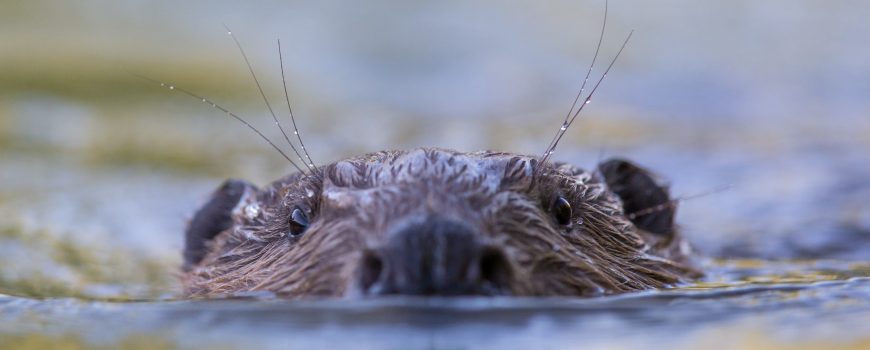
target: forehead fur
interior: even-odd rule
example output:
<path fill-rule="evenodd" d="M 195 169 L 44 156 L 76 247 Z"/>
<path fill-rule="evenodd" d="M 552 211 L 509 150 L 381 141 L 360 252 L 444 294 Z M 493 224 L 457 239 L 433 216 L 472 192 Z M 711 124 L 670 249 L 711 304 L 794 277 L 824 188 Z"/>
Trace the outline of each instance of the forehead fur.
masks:
<path fill-rule="evenodd" d="M 510 187 L 530 186 L 532 182 L 531 178 L 538 163 L 535 157 L 509 153 L 484 151 L 465 153 L 440 148 L 422 148 L 406 151 L 384 151 L 347 159 L 335 163 L 325 168 L 325 187 L 345 187 L 361 189 L 393 185 L 426 182 L 433 185 L 458 183 L 473 184 L 475 188 L 481 188 L 493 192 Z M 570 167 L 562 166 L 549 174 L 561 178 L 578 176 L 583 171 Z"/>

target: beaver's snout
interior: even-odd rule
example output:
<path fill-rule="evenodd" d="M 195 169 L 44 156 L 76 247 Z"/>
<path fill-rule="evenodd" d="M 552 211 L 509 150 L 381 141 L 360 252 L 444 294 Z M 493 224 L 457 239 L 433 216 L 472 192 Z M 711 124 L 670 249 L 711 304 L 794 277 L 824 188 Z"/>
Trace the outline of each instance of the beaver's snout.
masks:
<path fill-rule="evenodd" d="M 359 285 L 363 293 L 371 295 L 399 294 L 406 295 L 492 295 L 509 294 L 512 274 L 511 264 L 500 249 L 483 243 L 475 232 L 464 224 L 438 217 L 429 217 L 423 221 L 405 226 L 392 234 L 384 246 L 368 250 L 363 253 L 359 269 Z"/>

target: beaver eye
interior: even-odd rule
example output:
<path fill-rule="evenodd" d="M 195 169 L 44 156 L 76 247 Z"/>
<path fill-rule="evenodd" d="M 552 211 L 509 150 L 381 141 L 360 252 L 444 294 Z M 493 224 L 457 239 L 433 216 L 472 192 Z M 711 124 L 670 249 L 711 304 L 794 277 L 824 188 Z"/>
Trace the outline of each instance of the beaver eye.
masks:
<path fill-rule="evenodd" d="M 552 214 L 556 220 L 559 224 L 564 226 L 570 224 L 572 215 L 572 209 L 570 204 L 565 198 L 560 196 L 554 202 L 551 208 Z"/>
<path fill-rule="evenodd" d="M 290 236 L 297 237 L 303 234 L 309 224 L 309 220 L 306 213 L 298 207 L 297 207 L 292 211 L 289 222 L 290 232 Z"/>

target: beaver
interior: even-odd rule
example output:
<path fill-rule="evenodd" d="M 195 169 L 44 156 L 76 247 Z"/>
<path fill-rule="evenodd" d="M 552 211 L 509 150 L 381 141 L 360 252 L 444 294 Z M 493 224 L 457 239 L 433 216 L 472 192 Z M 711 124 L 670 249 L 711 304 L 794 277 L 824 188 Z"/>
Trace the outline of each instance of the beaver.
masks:
<path fill-rule="evenodd" d="M 247 125 L 299 170 L 262 188 L 242 180 L 226 180 L 186 225 L 182 281 L 185 297 L 219 297 L 263 291 L 287 298 L 375 296 L 382 295 L 434 295 L 593 296 L 666 287 L 701 275 L 692 263 L 690 247 L 674 224 L 677 200 L 671 199 L 667 185 L 654 173 L 625 159 L 607 159 L 590 172 L 563 162 L 550 162 L 550 157 L 566 131 L 586 106 L 630 39 L 631 33 L 589 93 L 581 100 L 604 37 L 607 12 L 605 1 L 604 21 L 594 57 L 572 106 L 542 157 L 491 151 L 465 152 L 436 148 L 384 151 L 349 158 L 320 167 L 314 166 L 298 132 L 284 81 L 284 95 L 301 152 L 294 146 L 274 112 L 238 40 L 229 30 L 273 119 L 304 167 L 297 166 L 281 149 L 245 120 L 206 98 L 170 84 L 159 84 L 202 101 Z"/>
<path fill-rule="evenodd" d="M 485 151 L 467 153 L 437 148 L 422 148 L 403 151 L 382 151 L 339 161 L 306 173 L 294 173 L 260 189 L 243 180 L 226 180 L 194 216 L 187 227 L 182 278 L 186 297 L 224 296 L 253 291 L 268 291 L 285 298 L 363 296 L 396 294 L 415 295 L 593 296 L 665 287 L 699 275 L 691 263 L 689 248 L 674 223 L 675 205 L 665 205 L 659 210 L 640 212 L 671 201 L 667 186 L 649 171 L 625 159 L 611 159 L 600 163 L 595 171 L 585 171 L 566 163 L 541 163 L 537 157 Z"/>

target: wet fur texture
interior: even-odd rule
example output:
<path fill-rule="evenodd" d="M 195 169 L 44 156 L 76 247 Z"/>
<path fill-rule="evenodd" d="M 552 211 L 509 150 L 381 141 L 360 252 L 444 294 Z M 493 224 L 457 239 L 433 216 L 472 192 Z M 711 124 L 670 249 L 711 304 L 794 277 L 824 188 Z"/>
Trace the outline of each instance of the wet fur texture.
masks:
<path fill-rule="evenodd" d="M 511 276 L 506 293 L 518 296 L 595 296 L 670 286 L 699 275 L 689 262 L 688 247 L 673 224 L 674 207 L 629 220 L 625 208 L 633 210 L 651 207 L 669 201 L 667 188 L 645 170 L 621 159 L 603 162 L 595 172 L 587 172 L 567 164 L 540 164 L 535 157 L 508 153 L 484 152 L 465 153 L 429 147 L 407 151 L 384 151 L 348 159 L 321 167 L 312 175 L 292 174 L 261 189 L 242 181 L 231 180 L 218 189 L 188 225 L 183 282 L 186 297 L 216 297 L 255 291 L 268 291 L 287 298 L 364 296 L 359 284 L 364 251 L 383 246 L 397 227 L 435 215 L 469 226 L 483 243 L 500 248 L 510 264 Z M 572 216 L 569 225 L 560 225 L 551 214 L 551 206 L 559 196 L 569 200 Z M 311 224 L 302 235 L 291 235 L 289 219 L 295 207 L 307 212 Z"/>

